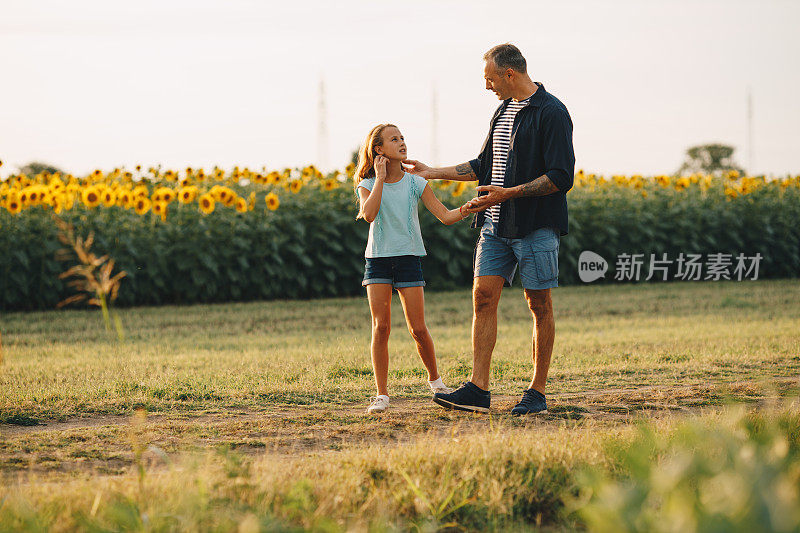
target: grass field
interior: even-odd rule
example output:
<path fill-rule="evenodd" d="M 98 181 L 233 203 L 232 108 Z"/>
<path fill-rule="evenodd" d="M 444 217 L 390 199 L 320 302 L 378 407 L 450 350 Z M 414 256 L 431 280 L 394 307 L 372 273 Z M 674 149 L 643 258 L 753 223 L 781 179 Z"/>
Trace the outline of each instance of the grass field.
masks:
<path fill-rule="evenodd" d="M 786 404 L 800 388 L 800 282 L 788 281 L 586 286 L 555 289 L 556 341 L 548 389 L 549 415 L 524 420 L 507 415 L 530 378 L 531 318 L 519 288 L 507 289 L 501 301 L 498 341 L 493 362 L 493 413 L 488 418 L 444 411 L 430 402 L 424 372 L 395 301 L 390 356 L 391 411 L 377 418 L 362 414 L 374 389 L 369 361 L 369 312 L 364 298 L 127 309 L 120 310 L 128 338 L 120 343 L 104 330 L 99 313 L 87 311 L 5 314 L 0 320 L 4 359 L 0 371 L 0 529 L 274 530 L 509 529 L 582 527 L 600 514 L 571 512 L 582 485 L 577 473 L 588 467 L 614 474 L 624 463 L 608 450 L 630 448 L 639 438 L 634 420 L 648 420 L 666 443 L 689 422 L 710 428 L 738 427 L 756 411 L 769 420 L 780 419 L 800 481 L 800 423 Z M 427 294 L 427 318 L 445 381 L 451 385 L 467 378 L 471 366 L 469 291 Z M 746 409 L 732 415 L 730 404 Z"/>

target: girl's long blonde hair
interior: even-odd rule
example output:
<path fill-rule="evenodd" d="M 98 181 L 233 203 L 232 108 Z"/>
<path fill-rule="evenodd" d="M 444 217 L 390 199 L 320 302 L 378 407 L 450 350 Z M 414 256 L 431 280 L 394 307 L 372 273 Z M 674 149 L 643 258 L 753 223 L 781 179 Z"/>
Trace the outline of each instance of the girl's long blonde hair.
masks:
<path fill-rule="evenodd" d="M 354 188 L 357 193 L 359 184 L 364 179 L 370 178 L 375 176 L 374 163 L 374 159 L 376 155 L 375 148 L 383 145 L 382 133 L 385 128 L 390 127 L 397 127 L 392 124 L 379 124 L 371 129 L 364 142 L 359 150 L 358 162 L 354 174 Z"/>

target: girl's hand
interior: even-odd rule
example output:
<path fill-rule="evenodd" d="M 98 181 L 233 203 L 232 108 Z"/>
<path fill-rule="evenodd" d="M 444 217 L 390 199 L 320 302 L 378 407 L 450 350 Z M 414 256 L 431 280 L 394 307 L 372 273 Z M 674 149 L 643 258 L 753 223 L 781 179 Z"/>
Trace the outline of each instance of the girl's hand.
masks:
<path fill-rule="evenodd" d="M 376 155 L 374 162 L 374 167 L 376 175 L 376 179 L 384 180 L 386 176 L 388 159 L 382 155 Z"/>

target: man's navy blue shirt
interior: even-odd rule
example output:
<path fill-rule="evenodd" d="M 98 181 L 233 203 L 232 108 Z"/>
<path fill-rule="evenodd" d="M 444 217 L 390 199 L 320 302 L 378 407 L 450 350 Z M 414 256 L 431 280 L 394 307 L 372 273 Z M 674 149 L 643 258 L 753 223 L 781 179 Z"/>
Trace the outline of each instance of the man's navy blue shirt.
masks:
<path fill-rule="evenodd" d="M 512 187 L 526 183 L 546 174 L 557 188 L 557 192 L 544 196 L 533 196 L 514 198 L 500 204 L 498 235 L 504 238 L 521 238 L 542 227 L 557 228 L 562 236 L 568 234 L 568 214 L 566 194 L 573 185 L 575 159 L 572 141 L 573 125 L 567 109 L 560 100 L 545 90 L 543 84 L 536 82 L 538 88 L 529 100 L 527 105 L 518 112 L 514 120 L 504 178 L 504 187 Z M 481 185 L 490 185 L 492 170 L 492 139 L 495 126 L 510 100 L 505 100 L 497 109 L 491 121 L 491 128 L 479 156 L 469 162 Z M 485 217 L 484 212 L 478 212 L 471 227 L 482 227 Z"/>

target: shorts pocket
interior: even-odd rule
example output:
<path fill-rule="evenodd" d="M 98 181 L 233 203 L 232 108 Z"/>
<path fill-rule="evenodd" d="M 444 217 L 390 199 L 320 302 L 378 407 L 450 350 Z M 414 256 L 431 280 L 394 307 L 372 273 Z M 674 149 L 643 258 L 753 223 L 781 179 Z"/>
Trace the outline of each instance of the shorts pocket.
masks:
<path fill-rule="evenodd" d="M 538 279 L 541 282 L 545 282 L 557 279 L 558 275 L 558 249 L 552 250 L 533 250 L 534 262 Z"/>

